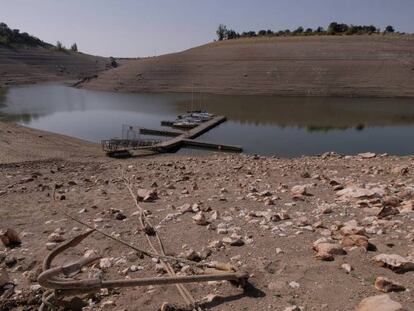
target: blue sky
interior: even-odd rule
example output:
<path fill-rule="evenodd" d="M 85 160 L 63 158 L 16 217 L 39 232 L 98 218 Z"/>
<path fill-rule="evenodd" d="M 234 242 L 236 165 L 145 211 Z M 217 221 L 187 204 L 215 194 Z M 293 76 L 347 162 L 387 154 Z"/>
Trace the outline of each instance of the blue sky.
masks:
<path fill-rule="evenodd" d="M 68 46 L 75 41 L 81 51 L 97 55 L 123 57 L 135 57 L 157 55 L 178 51 L 209 42 L 215 39 L 215 34 L 218 24 L 223 23 L 237 31 L 266 29 L 279 30 L 289 28 L 327 26 L 332 20 L 349 24 L 372 24 L 383 29 L 388 24 L 394 25 L 397 30 L 405 32 L 414 32 L 414 0 L 248 0 L 94 0 L 70 0 L 66 1 L 48 0 L 0 0 L 0 21 L 7 23 L 11 27 L 26 31 L 46 41 L 53 43 L 59 40 Z"/>

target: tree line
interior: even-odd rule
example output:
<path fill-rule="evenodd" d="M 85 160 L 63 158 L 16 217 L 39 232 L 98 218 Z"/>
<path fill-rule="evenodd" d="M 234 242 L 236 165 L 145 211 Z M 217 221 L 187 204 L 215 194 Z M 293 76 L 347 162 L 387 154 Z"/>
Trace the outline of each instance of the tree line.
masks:
<path fill-rule="evenodd" d="M 11 29 L 8 25 L 4 23 L 0 23 L 0 45 L 9 46 L 21 44 L 25 45 L 34 46 L 39 46 L 47 48 L 54 48 L 60 51 L 65 51 L 68 49 L 59 41 L 57 41 L 56 46 L 47 43 L 34 36 L 30 35 L 26 32 L 22 32 L 18 29 Z M 71 51 L 77 52 L 78 48 L 75 42 L 70 48 Z"/>
<path fill-rule="evenodd" d="M 0 44 L 5 45 L 20 44 L 24 44 L 34 46 L 47 46 L 47 43 L 46 43 L 39 39 L 33 36 L 28 34 L 27 32 L 23 32 L 21 33 L 19 29 L 10 29 L 7 24 L 3 23 L 0 23 Z"/>
<path fill-rule="evenodd" d="M 271 36 L 297 36 L 320 35 L 358 35 L 367 34 L 380 33 L 382 29 L 377 28 L 373 25 L 350 25 L 342 23 L 333 22 L 328 25 L 327 29 L 321 26 L 314 29 L 300 26 L 294 30 L 289 29 L 276 31 L 269 30 L 247 31 L 240 33 L 232 29 L 228 29 L 226 25 L 220 24 L 216 32 L 219 41 L 224 40 L 228 40 L 246 37 Z M 394 27 L 390 25 L 387 25 L 382 33 L 394 33 L 395 31 Z"/>
<path fill-rule="evenodd" d="M 68 49 L 59 41 L 57 41 L 56 45 L 56 49 L 59 51 L 67 51 Z M 70 50 L 74 52 L 78 52 L 78 48 L 76 43 L 73 43 L 70 48 Z"/>

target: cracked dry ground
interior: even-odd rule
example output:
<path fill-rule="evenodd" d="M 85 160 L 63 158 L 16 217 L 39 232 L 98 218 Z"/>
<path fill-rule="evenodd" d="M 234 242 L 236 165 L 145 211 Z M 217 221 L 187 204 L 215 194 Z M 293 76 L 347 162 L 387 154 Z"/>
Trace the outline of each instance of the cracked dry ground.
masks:
<path fill-rule="evenodd" d="M 414 273 L 411 264 L 414 259 L 414 198 L 414 157 L 324 155 L 291 159 L 220 154 L 193 157 L 183 156 L 164 156 L 118 161 L 79 163 L 56 160 L 4 165 L 0 166 L 0 229 L 11 228 L 19 234 L 23 244 L 14 248 L 1 247 L 0 268 L 11 280 L 3 287 L 0 310 L 37 310 L 43 289 L 35 282 L 48 249 L 86 230 L 83 226 L 64 216 L 62 211 L 140 248 L 149 250 L 144 234 L 140 232 L 136 207 L 122 180 L 122 173 L 130 179 L 135 189 L 146 189 L 157 193 L 158 198 L 152 202 L 140 202 L 165 243 L 167 253 L 204 262 L 216 261 L 230 263 L 239 270 L 249 272 L 252 286 L 245 292 L 224 281 L 185 285 L 205 309 L 218 310 L 376 310 L 375 305 L 385 299 L 390 305 L 387 310 L 414 310 Z M 84 270 L 77 278 L 100 275 L 104 279 L 149 277 L 163 274 L 162 268 L 152 258 L 143 258 L 130 249 L 95 232 L 78 246 L 65 252 L 56 263 L 68 262 L 86 254 L 96 253 L 104 257 L 99 263 Z M 158 310 L 164 302 L 183 305 L 175 286 L 151 286 L 100 291 L 73 301 L 71 307 L 84 305 L 84 310 Z M 401 262 L 382 264 L 373 258 L 382 254 L 396 254 Z M 357 306 L 365 298 L 384 294 L 388 290 L 392 290 L 371 306 Z M 402 285 L 404 289 L 381 285 L 377 277 L 385 277 L 388 281 Z M 178 274 L 192 274 L 192 269 L 187 266 L 174 265 Z M 57 202 L 52 199 L 55 187 Z"/>

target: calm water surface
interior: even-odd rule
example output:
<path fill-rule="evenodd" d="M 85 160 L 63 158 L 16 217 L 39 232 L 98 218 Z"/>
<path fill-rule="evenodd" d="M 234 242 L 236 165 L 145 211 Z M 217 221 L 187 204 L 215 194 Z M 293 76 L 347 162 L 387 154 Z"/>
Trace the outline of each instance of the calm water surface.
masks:
<path fill-rule="evenodd" d="M 369 151 L 402 155 L 414 154 L 414 99 L 404 99 L 305 97 L 235 96 L 188 94 L 130 94 L 81 90 L 61 85 L 42 85 L 13 87 L 5 90 L 0 90 L 0 120 L 17 122 L 30 127 L 73 136 L 95 142 L 114 137 L 122 137 L 122 124 L 156 128 L 162 128 L 159 121 L 172 118 L 190 109 L 202 109 L 217 114 L 227 115 L 229 121 L 203 135 L 200 139 L 238 145 L 242 145 L 246 153 L 270 154 L 281 156 L 310 155 L 331 151 L 347 154 Z"/>

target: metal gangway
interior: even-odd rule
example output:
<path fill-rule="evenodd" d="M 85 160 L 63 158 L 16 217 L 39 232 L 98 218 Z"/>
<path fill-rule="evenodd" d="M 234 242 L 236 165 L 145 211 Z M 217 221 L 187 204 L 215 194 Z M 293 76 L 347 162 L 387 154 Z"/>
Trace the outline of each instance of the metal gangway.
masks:
<path fill-rule="evenodd" d="M 102 149 L 108 153 L 119 153 L 126 152 L 130 150 L 147 149 L 158 144 L 164 141 L 158 137 L 150 137 L 148 138 L 147 134 L 142 133 L 142 128 L 137 126 L 133 126 L 124 124 L 122 126 L 122 138 L 114 138 L 106 140 L 101 140 Z M 145 134 L 146 138 L 141 137 Z"/>

